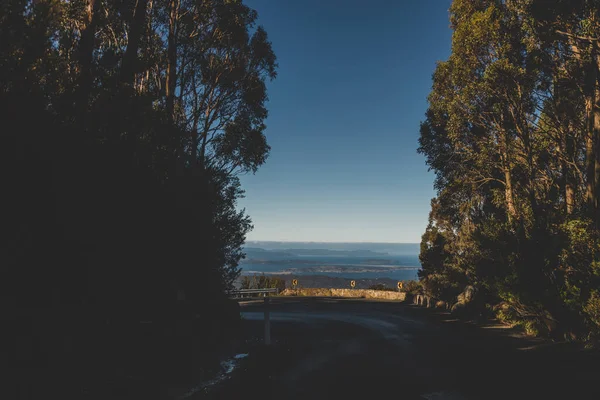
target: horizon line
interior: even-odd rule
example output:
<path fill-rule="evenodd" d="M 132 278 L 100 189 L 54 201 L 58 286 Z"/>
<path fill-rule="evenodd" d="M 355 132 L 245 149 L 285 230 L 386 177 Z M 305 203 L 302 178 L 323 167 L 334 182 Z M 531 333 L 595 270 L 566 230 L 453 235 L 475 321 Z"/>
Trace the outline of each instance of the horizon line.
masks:
<path fill-rule="evenodd" d="M 264 240 L 262 239 L 258 240 L 246 240 L 245 243 L 250 242 L 266 242 L 289 243 L 315 243 L 344 244 L 356 243 L 357 244 L 416 244 L 420 244 L 420 242 L 380 242 L 358 241 L 313 241 L 291 240 Z"/>

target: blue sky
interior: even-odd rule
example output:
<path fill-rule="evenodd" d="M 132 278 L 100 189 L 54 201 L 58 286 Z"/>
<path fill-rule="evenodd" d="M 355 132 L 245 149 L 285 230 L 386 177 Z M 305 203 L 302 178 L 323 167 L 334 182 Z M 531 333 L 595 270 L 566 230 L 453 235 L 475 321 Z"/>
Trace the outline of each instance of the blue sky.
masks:
<path fill-rule="evenodd" d="M 239 202 L 252 218 L 255 229 L 248 236 L 248 240 L 347 242 L 418 242 L 426 226 L 433 190 L 433 173 L 428 172 L 423 157 L 417 153 L 419 126 L 427 107 L 426 98 L 431 86 L 431 75 L 437 61 L 446 59 L 450 51 L 451 32 L 448 19 L 449 0 L 306 0 L 302 1 L 246 0 L 247 4 L 258 11 L 260 24 L 267 30 L 279 63 L 278 78 L 269 85 L 269 115 L 266 134 L 272 149 L 269 158 L 256 174 L 241 177 L 247 197 Z"/>

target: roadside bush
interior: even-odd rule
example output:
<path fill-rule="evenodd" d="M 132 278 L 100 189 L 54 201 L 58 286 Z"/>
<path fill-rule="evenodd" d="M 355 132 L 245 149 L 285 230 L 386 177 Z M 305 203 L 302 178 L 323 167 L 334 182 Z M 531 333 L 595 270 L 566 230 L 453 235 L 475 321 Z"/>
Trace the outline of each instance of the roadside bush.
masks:
<path fill-rule="evenodd" d="M 367 289 L 371 290 L 388 291 L 396 291 L 396 289 L 388 287 L 381 283 L 379 283 L 377 284 L 372 285 Z"/>
<path fill-rule="evenodd" d="M 403 281 L 403 287 L 404 288 L 400 289 L 400 292 L 404 292 L 412 294 L 418 294 L 422 293 L 423 289 L 422 284 L 418 281 L 412 280 L 408 280 L 410 281 Z"/>
<path fill-rule="evenodd" d="M 589 339 L 597 343 L 600 339 L 600 295 L 598 291 L 594 290 L 591 295 L 584 309 L 585 314 L 590 322 L 590 335 Z"/>
<path fill-rule="evenodd" d="M 521 328 L 528 336 L 547 336 L 556 332 L 556 321 L 554 321 L 549 313 L 540 306 L 527 306 L 515 300 L 511 303 L 504 302 L 497 305 L 493 309 L 497 319 L 501 322 L 508 325 Z"/>
<path fill-rule="evenodd" d="M 263 274 L 261 275 L 243 276 L 241 282 L 241 289 L 257 289 L 274 288 L 278 288 L 280 292 L 286 289 L 286 285 L 285 280 L 277 277 L 270 277 Z"/>

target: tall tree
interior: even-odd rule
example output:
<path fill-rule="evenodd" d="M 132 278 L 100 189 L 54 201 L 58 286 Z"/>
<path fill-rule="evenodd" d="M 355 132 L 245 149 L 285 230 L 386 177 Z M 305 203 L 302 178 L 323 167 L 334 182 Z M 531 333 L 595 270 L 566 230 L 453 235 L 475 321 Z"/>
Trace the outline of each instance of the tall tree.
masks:
<path fill-rule="evenodd" d="M 433 204 L 431 222 L 423 239 L 421 256 L 425 264 L 420 278 L 436 293 L 470 283 L 486 289 L 491 301 L 505 301 L 524 315 L 542 331 L 556 325 L 549 320 L 559 320 L 563 330 L 599 332 L 588 315 L 594 303 L 595 287 L 598 283 L 594 265 L 598 261 L 596 228 L 587 236 L 581 232 L 598 223 L 598 158 L 600 151 L 598 137 L 597 90 L 599 86 L 596 49 L 598 4 L 594 1 L 454 0 L 450 9 L 453 32 L 451 55 L 447 61 L 439 63 L 434 74 L 426 119 L 421 126 L 420 152 L 426 156 L 428 165 L 436 172 L 437 199 Z M 443 247 L 431 244 L 443 240 Z M 579 247 L 585 242 L 588 252 Z"/>
<path fill-rule="evenodd" d="M 3 223 L 0 265 L 10 286 L 2 290 L 3 301 L 24 313 L 37 309 L 31 320 L 40 326 L 56 316 L 73 312 L 53 334 L 66 336 L 78 328 L 85 338 L 70 355 L 38 357 L 42 360 L 65 359 L 70 366 L 81 366 L 87 361 L 67 358 L 92 352 L 94 361 L 126 364 L 124 358 L 131 349 L 124 344 L 125 320 L 135 321 L 150 316 L 176 330 L 173 319 L 204 313 L 212 328 L 194 331 L 195 337 L 204 337 L 206 355 L 215 351 L 213 344 L 226 338 L 239 314 L 226 304 L 226 292 L 238 276 L 243 242 L 252 225 L 248 215 L 236 203 L 243 193 L 237 174 L 256 171 L 265 161 L 269 150 L 264 133 L 266 116 L 266 81 L 276 76 L 276 59 L 264 29 L 256 25 L 257 13 L 238 0 L 129 0 L 117 1 L 93 0 L 55 1 L 7 0 L 0 3 L 0 116 L 6 127 L 0 136 L 5 190 L 9 197 L 11 214 Z M 182 354 L 168 351 L 168 339 L 156 353 L 190 355 L 191 343 L 179 339 Z M 75 376 L 78 384 L 86 384 L 80 367 L 60 376 Z M 175 364 L 159 358 L 154 368 Z M 209 358 L 196 352 L 197 361 L 204 362 Z M 178 373 L 191 372 L 182 364 Z M 109 381 L 116 377 L 97 377 Z"/>

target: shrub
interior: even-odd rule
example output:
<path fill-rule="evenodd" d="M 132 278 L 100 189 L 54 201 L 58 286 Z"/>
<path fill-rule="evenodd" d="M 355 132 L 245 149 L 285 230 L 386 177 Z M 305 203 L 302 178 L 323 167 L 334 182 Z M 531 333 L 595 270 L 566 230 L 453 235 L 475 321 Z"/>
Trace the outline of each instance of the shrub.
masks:
<path fill-rule="evenodd" d="M 258 289 L 273 288 L 277 288 L 282 292 L 286 287 L 285 280 L 277 277 L 272 277 L 266 276 L 263 274 L 258 276 L 257 275 L 251 276 L 243 276 L 241 280 L 241 289 Z"/>
<path fill-rule="evenodd" d="M 371 290 L 388 291 L 395 291 L 395 289 L 394 288 L 390 288 L 381 283 L 379 283 L 377 284 L 372 285 L 367 289 Z"/>
<path fill-rule="evenodd" d="M 423 289 L 422 284 L 418 281 L 412 280 L 408 280 L 410 281 L 403 281 L 403 288 L 399 291 L 413 294 L 417 294 L 421 293 Z"/>
<path fill-rule="evenodd" d="M 584 308 L 584 313 L 586 314 L 588 321 L 590 325 L 590 332 L 589 339 L 596 340 L 600 339 L 600 295 L 598 291 L 594 290 L 591 295 L 586 304 Z"/>

